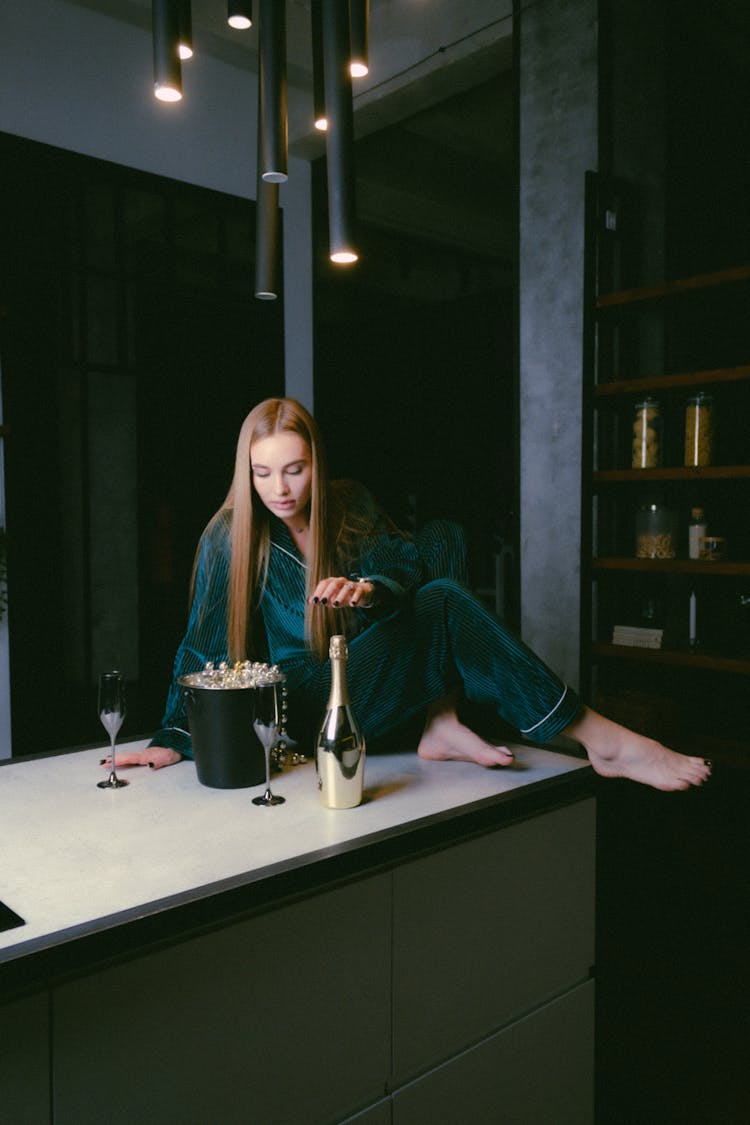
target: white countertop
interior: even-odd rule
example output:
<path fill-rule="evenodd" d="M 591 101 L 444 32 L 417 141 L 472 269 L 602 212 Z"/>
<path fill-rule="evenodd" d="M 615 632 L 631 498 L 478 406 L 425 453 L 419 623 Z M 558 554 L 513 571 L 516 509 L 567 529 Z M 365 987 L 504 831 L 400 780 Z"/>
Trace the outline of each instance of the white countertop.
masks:
<path fill-rule="evenodd" d="M 414 751 L 368 757 L 366 765 L 364 803 L 353 810 L 327 810 L 319 802 L 312 762 L 289 768 L 272 780 L 272 787 L 287 803 L 271 808 L 253 806 L 251 798 L 263 789 L 217 790 L 199 784 L 192 761 L 156 771 L 142 768 L 119 771 L 131 784 L 117 791 L 99 790 L 95 783 L 107 776 L 100 764 L 102 748 L 15 762 L 0 768 L 0 900 L 24 918 L 26 925 L 0 933 L 0 962 L 66 941 L 74 927 L 91 933 L 117 924 L 126 912 L 152 913 L 177 896 L 196 900 L 237 879 L 249 883 L 278 871 L 306 865 L 328 853 L 354 848 L 360 843 L 396 835 L 422 822 L 434 821 L 589 766 L 585 760 L 527 746 L 517 748 L 517 764 L 509 769 L 488 769 L 462 762 L 423 762 Z"/>

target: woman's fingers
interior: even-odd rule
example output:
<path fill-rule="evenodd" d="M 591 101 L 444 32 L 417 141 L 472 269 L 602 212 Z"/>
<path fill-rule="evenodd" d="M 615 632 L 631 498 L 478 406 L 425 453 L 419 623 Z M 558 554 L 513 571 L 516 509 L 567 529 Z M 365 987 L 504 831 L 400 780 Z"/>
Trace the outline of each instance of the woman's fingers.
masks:
<path fill-rule="evenodd" d="M 374 588 L 373 583 L 366 581 L 356 581 L 340 576 L 321 580 L 313 592 L 311 599 L 312 604 L 328 605 L 334 608 L 353 607 L 371 604 Z"/>
<path fill-rule="evenodd" d="M 351 596 L 349 604 L 353 607 L 359 605 L 364 608 L 367 608 L 373 604 L 375 587 L 373 583 L 369 581 L 360 579 L 356 584 Z"/>

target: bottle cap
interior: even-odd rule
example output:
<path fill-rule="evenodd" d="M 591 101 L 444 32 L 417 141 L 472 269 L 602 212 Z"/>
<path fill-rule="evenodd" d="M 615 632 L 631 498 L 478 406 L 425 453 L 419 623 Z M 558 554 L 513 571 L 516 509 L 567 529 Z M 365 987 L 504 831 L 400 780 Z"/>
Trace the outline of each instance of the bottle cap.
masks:
<path fill-rule="evenodd" d="M 702 519 L 705 514 L 705 510 L 701 507 L 693 507 L 691 510 L 691 515 L 693 519 Z"/>
<path fill-rule="evenodd" d="M 346 658 L 348 654 L 348 650 L 345 636 L 341 635 L 334 635 L 330 637 L 329 653 L 330 659 L 335 659 Z"/>

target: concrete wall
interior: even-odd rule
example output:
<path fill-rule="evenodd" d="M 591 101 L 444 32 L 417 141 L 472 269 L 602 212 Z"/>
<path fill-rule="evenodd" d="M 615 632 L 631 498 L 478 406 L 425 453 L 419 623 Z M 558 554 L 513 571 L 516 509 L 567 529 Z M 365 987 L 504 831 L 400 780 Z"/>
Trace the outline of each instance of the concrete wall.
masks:
<path fill-rule="evenodd" d="M 597 0 L 544 0 L 522 8 L 517 31 L 520 35 L 520 340 L 521 600 L 523 637 L 567 682 L 577 686 L 579 665 L 581 484 L 582 302 L 585 171 L 597 168 Z"/>

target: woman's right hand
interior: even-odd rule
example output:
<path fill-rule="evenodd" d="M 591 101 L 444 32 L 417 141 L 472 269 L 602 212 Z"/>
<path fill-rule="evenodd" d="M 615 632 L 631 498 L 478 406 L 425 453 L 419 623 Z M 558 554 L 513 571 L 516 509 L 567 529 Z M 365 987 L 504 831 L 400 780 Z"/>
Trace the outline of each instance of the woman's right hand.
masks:
<path fill-rule="evenodd" d="M 146 766 L 150 768 L 157 769 L 174 764 L 182 760 L 182 755 L 176 750 L 166 747 L 151 746 L 141 750 L 126 751 L 128 750 L 117 751 L 117 768 L 124 767 Z M 112 767 L 111 757 L 109 755 L 101 760 L 101 765 L 108 769 Z"/>
<path fill-rule="evenodd" d="M 371 608 L 375 602 L 376 594 L 376 588 L 374 583 L 366 579 L 353 580 L 345 577 L 331 577 L 322 579 L 316 587 L 310 599 L 311 604 L 329 605 L 335 608 L 354 607 Z"/>

